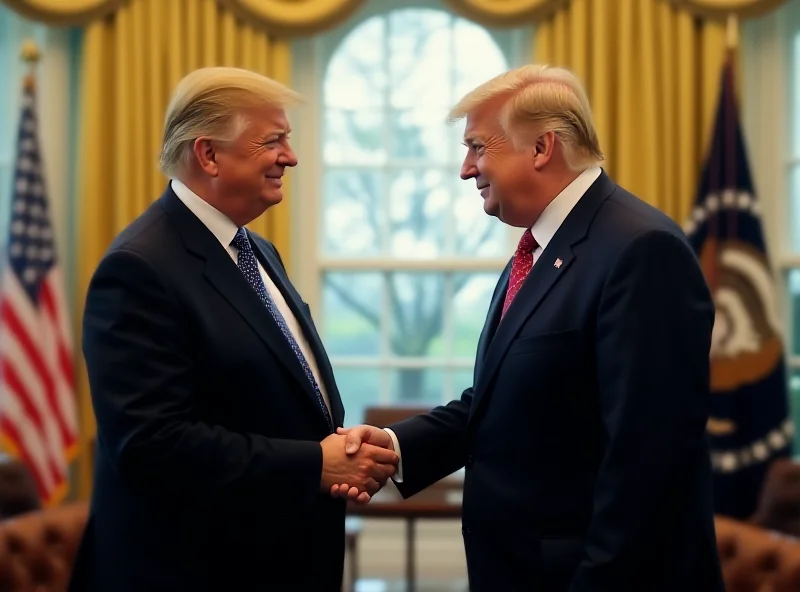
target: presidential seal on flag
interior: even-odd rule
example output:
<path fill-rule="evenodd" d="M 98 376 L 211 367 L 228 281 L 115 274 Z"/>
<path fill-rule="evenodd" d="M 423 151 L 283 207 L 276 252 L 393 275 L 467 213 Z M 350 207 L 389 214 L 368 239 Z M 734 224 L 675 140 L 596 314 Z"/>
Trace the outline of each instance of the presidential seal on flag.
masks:
<path fill-rule="evenodd" d="M 731 53 L 723 69 L 721 90 L 712 142 L 700 181 L 695 207 L 684 229 L 697 254 L 715 303 L 716 312 L 710 355 L 711 410 L 708 424 L 714 480 L 715 512 L 744 520 L 754 511 L 766 471 L 771 460 L 791 454 L 793 428 L 789 415 L 785 361 L 777 310 L 775 281 L 770 269 L 759 210 L 740 126 L 733 84 L 733 57 Z"/>

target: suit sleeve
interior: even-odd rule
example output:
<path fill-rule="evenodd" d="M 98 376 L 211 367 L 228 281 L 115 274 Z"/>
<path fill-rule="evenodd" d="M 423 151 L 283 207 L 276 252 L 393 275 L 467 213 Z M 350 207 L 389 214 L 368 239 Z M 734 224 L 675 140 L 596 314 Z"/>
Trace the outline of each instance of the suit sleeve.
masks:
<path fill-rule="evenodd" d="M 604 287 L 599 307 L 596 343 L 600 404 L 605 436 L 605 451 L 596 481 L 593 514 L 584 544 L 582 560 L 568 591 L 573 592 L 615 592 L 626 589 L 626 572 L 637 568 L 629 564 L 632 551 L 649 545 L 654 534 L 652 524 L 668 500 L 670 482 L 696 463 L 705 446 L 709 401 L 709 357 L 714 315 L 713 302 L 693 251 L 679 236 L 663 231 L 653 231 L 635 238 L 622 253 Z"/>
<path fill-rule="evenodd" d="M 130 487 L 154 495 L 208 501 L 224 496 L 234 496 L 238 503 L 264 504 L 282 484 L 290 484 L 295 501 L 303 503 L 319 493 L 323 452 L 318 442 L 272 439 L 260 435 L 235 431 L 199 420 L 196 411 L 199 402 L 195 398 L 198 374 L 192 354 L 191 328 L 177 299 L 151 264 L 138 254 L 128 251 L 114 251 L 102 261 L 89 286 L 83 322 L 83 347 L 98 426 L 99 442 L 122 480 Z"/>
<path fill-rule="evenodd" d="M 402 482 L 396 484 L 398 489 L 405 499 L 412 496 L 464 466 L 466 458 L 466 427 L 472 399 L 472 387 L 462 393 L 461 399 L 452 401 L 445 406 L 440 406 L 425 414 L 388 426 L 396 435 L 402 454 Z"/>

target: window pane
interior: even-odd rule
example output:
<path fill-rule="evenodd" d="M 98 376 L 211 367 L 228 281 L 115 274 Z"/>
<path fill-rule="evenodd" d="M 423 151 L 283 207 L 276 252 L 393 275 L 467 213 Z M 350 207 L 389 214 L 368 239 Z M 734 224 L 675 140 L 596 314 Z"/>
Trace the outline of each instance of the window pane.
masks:
<path fill-rule="evenodd" d="M 455 61 L 454 86 L 454 101 L 458 100 L 477 86 L 507 70 L 508 64 L 502 52 L 490 35 L 483 27 L 466 20 L 458 19 L 454 25 L 454 50 Z"/>
<path fill-rule="evenodd" d="M 442 11 L 422 9 L 393 10 L 390 14 L 389 63 L 389 76 L 391 87 L 391 105 L 397 107 L 405 107 L 419 105 L 436 105 L 447 106 L 452 102 L 450 77 L 452 48 L 451 44 L 450 15 Z"/>
<path fill-rule="evenodd" d="M 390 336 L 390 350 L 395 356 L 412 357 L 443 356 L 447 350 L 443 330 L 446 311 L 445 294 L 446 275 L 439 273 L 391 273 L 387 283 L 391 331 Z"/>
<path fill-rule="evenodd" d="M 378 254 L 381 249 L 382 221 L 382 201 L 381 174 L 376 171 L 353 169 L 334 169 L 325 172 L 322 220 L 324 231 L 324 239 L 321 246 L 323 255 L 359 255 L 366 256 Z"/>
<path fill-rule="evenodd" d="M 791 334 L 789 337 L 790 343 L 786 345 L 791 348 L 792 355 L 800 355 L 800 269 L 794 269 L 788 272 L 787 280 L 790 302 Z"/>
<path fill-rule="evenodd" d="M 800 72 L 797 71 L 800 69 L 800 33 L 796 33 L 794 37 L 793 50 L 791 58 L 792 66 L 790 69 L 790 100 L 789 104 L 792 111 L 793 131 L 791 141 L 792 153 L 796 158 L 800 158 Z M 796 12 L 800 15 L 800 9 Z"/>
<path fill-rule="evenodd" d="M 323 278 L 323 339 L 330 356 L 376 356 L 380 355 L 381 308 L 383 279 L 380 273 L 371 272 L 361 273 L 345 272 L 347 273 L 326 273 Z"/>
<path fill-rule="evenodd" d="M 792 420 L 795 426 L 800 426 L 800 369 L 793 369 L 791 372 L 789 382 L 789 391 L 790 409 Z M 800 439 L 795 438 L 794 445 L 794 455 L 800 454 Z"/>
<path fill-rule="evenodd" d="M 336 381 L 345 410 L 345 420 L 344 425 L 348 427 L 364 423 L 365 408 L 380 404 L 380 370 L 372 368 L 362 368 L 338 367 L 334 368 Z"/>
<path fill-rule="evenodd" d="M 449 144 L 446 122 L 447 110 L 423 107 L 414 107 L 403 110 L 392 110 L 390 139 L 391 145 L 391 157 L 398 159 L 413 159 L 425 162 L 442 163 L 452 160 L 450 156 L 453 152 L 452 148 Z"/>
<path fill-rule="evenodd" d="M 383 109 L 334 109 L 330 108 L 326 110 L 323 159 L 326 164 L 383 164 L 386 160 L 386 151 L 384 147 L 383 126 Z"/>
<path fill-rule="evenodd" d="M 450 196 L 445 173 L 440 170 L 421 170 L 407 169 L 392 173 L 388 199 L 391 223 L 391 246 L 392 254 L 403 258 L 418 258 L 429 259 L 434 258 L 444 250 Z"/>
<path fill-rule="evenodd" d="M 434 406 L 443 402 L 445 397 L 444 384 L 445 374 L 443 370 L 430 368 L 397 368 L 389 371 L 390 375 L 391 395 L 392 402 L 411 403 Z"/>
<path fill-rule="evenodd" d="M 386 32 L 385 19 L 381 17 L 374 17 L 367 20 L 348 35 L 337 49 L 329 63 L 325 78 L 324 90 L 326 106 L 347 109 L 378 106 L 383 105 L 386 85 L 384 39 Z"/>
<path fill-rule="evenodd" d="M 463 392 L 466 389 L 474 386 L 473 381 L 473 368 L 466 369 L 453 370 L 451 373 L 451 385 L 452 391 L 448 400 L 460 399 Z"/>
<path fill-rule="evenodd" d="M 453 347 L 453 356 L 474 359 L 480 334 L 484 324 L 493 293 L 500 274 L 478 273 L 463 273 L 455 274 L 453 278 L 453 300 L 452 304 L 454 336 Z M 465 388 L 470 385 L 460 386 L 456 384 L 456 388 Z"/>
<path fill-rule="evenodd" d="M 795 165 L 790 172 L 789 187 L 789 192 L 792 216 L 792 227 L 790 233 L 792 240 L 794 251 L 800 250 L 800 165 Z"/>

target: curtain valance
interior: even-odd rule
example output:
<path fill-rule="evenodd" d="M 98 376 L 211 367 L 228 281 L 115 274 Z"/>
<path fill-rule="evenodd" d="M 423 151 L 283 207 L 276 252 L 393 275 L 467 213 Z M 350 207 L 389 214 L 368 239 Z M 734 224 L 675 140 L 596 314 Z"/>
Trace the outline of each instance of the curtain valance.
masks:
<path fill-rule="evenodd" d="M 273 35 L 286 36 L 311 34 L 331 28 L 344 20 L 364 4 L 367 0 L 215 0 L 223 7 L 255 26 L 262 27 Z M 487 25 L 508 26 L 541 20 L 570 4 L 571 0 L 443 0 L 455 12 Z M 53 25 L 83 25 L 114 13 L 130 0 L 0 0 L 31 19 Z M 663 0 L 689 11 L 702 18 L 724 18 L 732 14 L 742 18 L 758 16 L 778 7 L 787 0 Z"/>

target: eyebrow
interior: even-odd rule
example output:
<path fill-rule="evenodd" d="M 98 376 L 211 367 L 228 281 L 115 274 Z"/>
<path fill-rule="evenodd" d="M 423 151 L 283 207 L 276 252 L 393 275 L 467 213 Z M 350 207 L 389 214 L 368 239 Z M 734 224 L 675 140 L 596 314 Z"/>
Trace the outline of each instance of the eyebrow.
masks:
<path fill-rule="evenodd" d="M 263 136 L 265 138 L 269 138 L 275 136 L 283 136 L 287 135 L 291 133 L 291 127 L 285 129 L 281 128 L 271 130 Z"/>
<path fill-rule="evenodd" d="M 464 145 L 469 145 L 476 141 L 484 141 L 482 136 L 477 134 L 473 135 L 465 136 L 463 140 Z"/>

